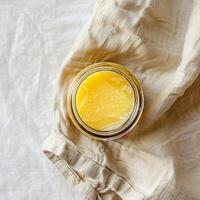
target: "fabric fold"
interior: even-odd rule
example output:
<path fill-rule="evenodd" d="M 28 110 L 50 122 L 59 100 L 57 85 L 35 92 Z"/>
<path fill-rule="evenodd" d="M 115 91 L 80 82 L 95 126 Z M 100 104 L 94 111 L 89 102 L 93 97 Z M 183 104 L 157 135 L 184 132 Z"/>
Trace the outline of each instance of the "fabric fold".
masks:
<path fill-rule="evenodd" d="M 136 199 L 146 199 L 145 195 L 140 192 L 135 190 L 133 186 L 129 182 L 129 181 L 122 177 L 116 174 L 111 170 L 105 166 L 103 166 L 87 157 L 86 155 L 83 155 L 75 149 L 69 145 L 65 138 L 62 137 L 55 134 L 52 134 L 45 142 L 42 148 L 43 151 L 50 160 L 51 160 L 67 179 L 68 179 L 80 190 L 86 193 L 86 199 L 99 199 L 101 195 L 106 193 L 109 191 L 115 193 L 123 199 L 127 200 L 134 197 Z"/>

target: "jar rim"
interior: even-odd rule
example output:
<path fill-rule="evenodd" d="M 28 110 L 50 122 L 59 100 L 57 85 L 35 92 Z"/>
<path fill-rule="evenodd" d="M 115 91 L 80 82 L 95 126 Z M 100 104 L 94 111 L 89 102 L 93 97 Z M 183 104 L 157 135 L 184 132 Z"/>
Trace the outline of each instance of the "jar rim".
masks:
<path fill-rule="evenodd" d="M 88 66 L 76 74 L 69 88 L 67 96 L 67 107 L 70 119 L 78 130 L 82 133 L 94 139 L 101 140 L 106 140 L 119 138 L 127 133 L 136 125 L 140 118 L 143 110 L 144 104 L 144 97 L 142 89 L 139 82 L 133 74 L 124 67 L 118 64 L 109 62 L 100 62 Z M 130 115 L 126 121 L 120 126 L 112 130 L 97 130 L 92 128 L 85 123 L 81 118 L 77 110 L 76 103 L 76 94 L 79 87 L 83 80 L 92 74 L 101 71 L 109 71 L 114 72 L 124 77 L 128 82 L 132 88 L 134 96 L 134 104 Z"/>

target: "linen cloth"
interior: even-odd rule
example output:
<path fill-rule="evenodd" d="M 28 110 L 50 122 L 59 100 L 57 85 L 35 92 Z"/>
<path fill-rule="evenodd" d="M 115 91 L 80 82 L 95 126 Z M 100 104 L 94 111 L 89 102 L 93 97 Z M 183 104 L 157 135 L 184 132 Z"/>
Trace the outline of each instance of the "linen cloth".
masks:
<path fill-rule="evenodd" d="M 68 179 L 79 189 L 85 192 L 85 200 L 103 199 L 143 200 L 145 199 L 180 200 L 200 199 L 199 185 L 200 181 L 200 109 L 200 78 L 199 74 L 200 66 L 200 19 L 200 1 L 166 0 L 161 1 L 155 0 L 136 0 L 132 1 L 126 0 L 98 0 L 93 13 L 90 19 L 76 40 L 69 54 L 64 62 L 58 79 L 54 107 L 55 120 L 53 131 L 44 143 L 43 150 L 48 157 L 64 175 Z M 145 99 L 145 108 L 142 118 L 136 128 L 124 137 L 113 141 L 103 142 L 93 140 L 80 133 L 71 122 L 67 113 L 66 102 L 66 92 L 74 76 L 83 68 L 93 63 L 103 61 L 118 63 L 128 68 L 140 81 L 144 91 Z"/>

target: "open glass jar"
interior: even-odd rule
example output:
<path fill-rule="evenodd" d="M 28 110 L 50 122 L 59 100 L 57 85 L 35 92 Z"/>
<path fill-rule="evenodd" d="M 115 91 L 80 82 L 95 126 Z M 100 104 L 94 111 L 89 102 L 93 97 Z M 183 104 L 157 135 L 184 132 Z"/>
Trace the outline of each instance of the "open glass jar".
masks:
<path fill-rule="evenodd" d="M 99 62 L 89 66 L 80 71 L 74 78 L 69 88 L 67 96 L 67 106 L 69 117 L 78 130 L 89 137 L 98 140 L 107 140 L 116 139 L 128 133 L 138 122 L 143 110 L 144 104 L 144 97 L 142 89 L 138 81 L 131 72 L 130 72 L 124 67 L 115 63 L 105 62 Z"/>

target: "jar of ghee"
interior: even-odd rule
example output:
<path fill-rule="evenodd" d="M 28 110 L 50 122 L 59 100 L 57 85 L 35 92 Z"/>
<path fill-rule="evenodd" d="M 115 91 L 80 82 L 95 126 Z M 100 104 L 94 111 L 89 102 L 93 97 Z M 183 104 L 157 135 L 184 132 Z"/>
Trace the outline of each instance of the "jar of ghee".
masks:
<path fill-rule="evenodd" d="M 124 67 L 116 63 L 104 62 L 99 62 L 89 66 L 80 71 L 74 78 L 69 88 L 67 96 L 67 107 L 70 119 L 79 131 L 93 139 L 104 140 L 116 139 L 128 133 L 137 123 L 142 113 L 144 105 L 144 97 L 142 89 L 138 81 L 131 72 L 130 72 Z"/>

